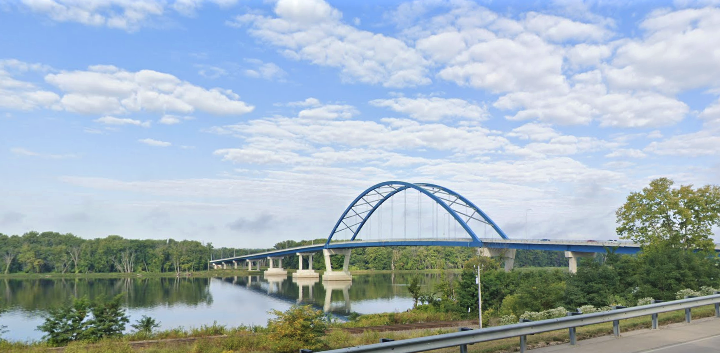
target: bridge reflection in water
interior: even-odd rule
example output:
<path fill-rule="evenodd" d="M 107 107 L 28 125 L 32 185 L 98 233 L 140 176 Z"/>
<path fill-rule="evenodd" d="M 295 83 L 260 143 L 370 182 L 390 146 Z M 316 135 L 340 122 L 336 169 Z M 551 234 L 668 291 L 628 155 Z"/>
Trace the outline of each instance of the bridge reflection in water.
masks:
<path fill-rule="evenodd" d="M 352 285 L 352 281 L 322 281 L 318 278 L 290 278 L 286 275 L 250 275 L 246 276 L 223 277 L 221 280 L 244 288 L 251 291 L 265 295 L 289 304 L 310 305 L 316 309 L 343 317 L 351 313 L 351 304 L 349 290 Z M 341 294 L 342 301 L 338 300 Z"/>

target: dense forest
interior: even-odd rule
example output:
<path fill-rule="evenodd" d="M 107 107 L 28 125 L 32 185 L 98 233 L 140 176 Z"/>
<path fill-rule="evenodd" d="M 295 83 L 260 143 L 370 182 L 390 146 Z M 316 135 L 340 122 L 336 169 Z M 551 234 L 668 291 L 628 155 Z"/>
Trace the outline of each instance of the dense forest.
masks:
<path fill-rule="evenodd" d="M 213 248 L 212 244 L 203 244 L 197 241 L 155 240 L 128 239 L 113 235 L 104 238 L 84 239 L 69 233 L 65 234 L 54 232 L 29 232 L 22 235 L 8 236 L 0 233 L 0 273 L 84 273 L 189 272 L 207 269 L 209 259 L 224 258 L 269 250 L 257 249 Z M 438 269 L 461 269 L 463 263 L 476 254 L 476 248 L 434 247 L 389 247 L 379 248 L 353 249 L 350 266 L 354 270 L 415 270 Z M 567 260 L 561 252 L 524 251 L 517 252 L 515 265 L 519 267 L 531 266 L 542 267 L 567 266 Z M 274 245 L 275 250 L 325 242 L 325 239 L 298 241 L 287 240 Z M 287 256 L 284 261 L 284 268 L 297 268 L 298 256 Z M 314 256 L 313 268 L 324 270 L 323 256 Z"/>

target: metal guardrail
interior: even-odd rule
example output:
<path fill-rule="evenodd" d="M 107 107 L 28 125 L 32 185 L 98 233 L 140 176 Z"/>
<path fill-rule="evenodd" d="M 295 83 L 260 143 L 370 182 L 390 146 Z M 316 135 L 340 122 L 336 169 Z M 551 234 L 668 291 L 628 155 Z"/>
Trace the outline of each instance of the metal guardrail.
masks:
<path fill-rule="evenodd" d="M 565 329 L 569 330 L 570 344 L 575 344 L 575 331 L 576 327 L 609 322 L 613 321 L 613 329 L 615 336 L 620 334 L 619 320 L 645 316 L 652 316 L 653 328 L 657 328 L 657 314 L 670 311 L 685 310 L 687 323 L 691 318 L 691 309 L 700 306 L 715 305 L 715 315 L 720 318 L 720 292 L 716 292 L 716 294 L 673 301 L 662 302 L 641 306 L 625 308 L 621 307 L 611 311 L 585 314 L 572 312 L 566 317 L 537 321 L 523 322 L 511 325 L 499 326 L 424 337 L 330 350 L 324 353 L 379 352 L 395 353 L 404 352 L 419 352 L 451 347 L 460 347 L 461 352 L 466 352 L 466 345 L 483 342 L 516 337 L 520 337 L 521 352 L 525 352 L 526 336 L 534 334 Z M 307 350 L 303 352 L 312 352 Z"/>

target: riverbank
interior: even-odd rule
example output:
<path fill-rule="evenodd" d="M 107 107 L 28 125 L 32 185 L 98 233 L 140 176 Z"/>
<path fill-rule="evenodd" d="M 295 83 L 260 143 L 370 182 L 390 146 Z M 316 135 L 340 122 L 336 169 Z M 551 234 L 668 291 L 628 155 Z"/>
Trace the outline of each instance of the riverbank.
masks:
<path fill-rule="evenodd" d="M 178 329 L 165 331 L 150 335 L 129 335 L 120 340 L 106 340 L 96 343 L 74 343 L 66 347 L 56 348 L 48 347 L 42 343 L 0 343 L 0 351 L 11 353 L 68 352 L 98 353 L 115 352 L 191 353 L 196 352 L 218 353 L 227 352 L 272 352 L 267 337 L 267 330 L 263 327 L 241 327 L 229 329 L 222 326 L 212 325 L 189 331 Z M 444 323 L 443 327 L 429 328 L 427 323 L 414 326 L 405 324 L 391 325 L 380 327 L 366 327 L 362 332 L 358 332 L 358 328 L 346 328 L 341 324 L 335 324 L 323 338 L 327 349 L 332 349 L 376 343 L 382 338 L 398 340 L 455 332 L 460 325 L 466 326 L 469 321 L 453 321 Z M 569 341 L 567 329 L 528 336 L 528 348 L 532 349 L 565 343 Z M 487 342 L 469 346 L 469 352 L 511 352 L 519 349 L 519 339 L 514 338 Z M 604 323 L 577 328 L 577 336 L 579 340 L 612 335 L 612 323 Z M 651 324 L 650 316 L 621 321 L 621 332 L 650 328 Z M 660 325 L 683 322 L 685 318 L 684 310 L 659 314 Z M 696 319 L 714 316 L 714 306 L 694 308 L 692 318 Z M 457 352 L 457 347 L 436 351 L 439 352 Z"/>

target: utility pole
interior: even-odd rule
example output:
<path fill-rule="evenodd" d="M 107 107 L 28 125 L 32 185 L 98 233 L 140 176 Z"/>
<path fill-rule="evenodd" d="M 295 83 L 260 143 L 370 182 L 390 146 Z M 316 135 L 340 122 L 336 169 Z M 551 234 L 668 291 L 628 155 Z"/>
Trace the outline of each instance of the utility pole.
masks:
<path fill-rule="evenodd" d="M 481 285 L 481 272 L 480 265 L 478 265 L 477 270 L 477 274 L 476 281 L 478 285 L 478 290 L 479 320 L 479 328 L 482 329 L 482 312 Z"/>

